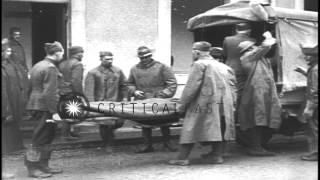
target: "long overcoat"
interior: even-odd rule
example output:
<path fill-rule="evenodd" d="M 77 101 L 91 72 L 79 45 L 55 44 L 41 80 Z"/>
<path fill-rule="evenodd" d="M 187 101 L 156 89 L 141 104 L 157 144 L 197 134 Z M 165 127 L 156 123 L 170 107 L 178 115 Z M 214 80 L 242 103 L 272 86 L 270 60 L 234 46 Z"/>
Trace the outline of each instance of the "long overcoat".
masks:
<path fill-rule="evenodd" d="M 180 144 L 203 142 L 207 142 L 227 140 L 234 140 L 235 136 L 234 111 L 234 104 L 236 100 L 236 91 L 234 74 L 232 69 L 224 64 L 219 62 L 208 56 L 209 57 L 204 57 L 193 63 L 186 86 L 183 91 L 180 101 L 181 105 L 180 110 L 186 109 L 186 112 L 180 138 Z M 223 136 L 221 129 L 221 116 L 225 117 L 225 132 Z"/>
<path fill-rule="evenodd" d="M 22 66 L 24 71 L 27 72 L 28 70 L 26 62 L 26 57 L 24 49 L 21 43 L 20 42 L 15 40 L 11 38 L 9 38 L 9 45 L 12 50 L 12 54 L 11 57 L 14 62 L 18 63 Z"/>
<path fill-rule="evenodd" d="M 270 62 L 263 56 L 270 50 L 270 46 L 257 46 L 259 47 L 254 46 L 253 50 L 246 52 L 241 58 L 241 62 L 243 67 L 247 73 L 248 77 L 243 91 L 241 96 L 241 100 L 239 106 L 238 116 L 241 130 L 245 130 L 257 126 L 266 126 L 275 129 L 279 128 L 281 123 L 281 108 L 280 101 L 278 96 L 272 70 Z"/>
<path fill-rule="evenodd" d="M 19 81 L 21 81 L 18 74 L 17 69 L 14 63 L 10 62 L 10 60 L 2 60 L 1 78 L 2 80 L 1 84 L 2 84 L 1 88 L 2 100 L 1 106 L 2 106 L 1 116 L 2 122 L 2 152 L 5 153 L 11 152 L 15 150 L 18 150 L 23 148 L 22 138 L 22 134 L 20 130 L 20 123 L 25 106 L 19 106 L 24 103 L 22 95 L 22 90 L 19 86 Z M 9 122 L 5 121 L 8 116 L 13 116 L 12 121 Z"/>

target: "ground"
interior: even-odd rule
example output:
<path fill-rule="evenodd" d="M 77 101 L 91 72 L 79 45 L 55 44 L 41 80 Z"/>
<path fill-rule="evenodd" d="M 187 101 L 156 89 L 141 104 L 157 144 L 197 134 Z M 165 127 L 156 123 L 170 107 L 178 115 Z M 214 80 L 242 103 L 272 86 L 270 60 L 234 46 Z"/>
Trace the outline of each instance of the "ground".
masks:
<path fill-rule="evenodd" d="M 205 153 L 209 150 L 209 147 L 197 145 L 191 155 L 191 161 L 192 165 L 183 167 L 168 165 L 167 161 L 175 157 L 177 153 L 163 151 L 160 143 L 156 143 L 155 147 L 157 151 L 153 153 L 141 154 L 135 154 L 134 151 L 138 145 L 119 145 L 114 148 L 114 153 L 108 154 L 102 148 L 90 148 L 74 149 L 55 151 L 50 165 L 63 167 L 65 173 L 54 176 L 48 179 L 57 180 L 92 180 L 96 179 L 117 180 L 176 180 L 180 179 L 187 180 L 199 179 L 240 180 L 281 180 L 313 180 L 318 179 L 318 162 L 311 162 L 301 161 L 299 157 L 306 152 L 306 142 L 304 137 L 293 138 L 283 138 L 279 141 L 273 141 L 270 145 L 270 149 L 278 154 L 273 157 L 250 157 L 246 155 L 244 149 L 238 145 L 233 143 L 229 144 L 228 152 L 225 158 L 225 163 L 220 165 L 209 164 L 205 164 L 201 162 L 200 154 Z M 33 179 L 27 177 L 27 171 L 23 164 L 23 154 L 3 156 L 3 172 L 6 172 L 15 174 L 14 179 Z"/>

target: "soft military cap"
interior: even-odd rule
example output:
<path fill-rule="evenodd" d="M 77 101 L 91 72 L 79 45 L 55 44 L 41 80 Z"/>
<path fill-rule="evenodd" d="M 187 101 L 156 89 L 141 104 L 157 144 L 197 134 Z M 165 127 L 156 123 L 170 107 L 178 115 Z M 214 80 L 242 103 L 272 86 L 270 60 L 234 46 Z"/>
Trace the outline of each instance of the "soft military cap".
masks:
<path fill-rule="evenodd" d="M 318 54 L 318 43 L 317 45 L 305 44 L 300 44 L 300 48 L 301 48 L 303 54 L 311 56 L 317 56 Z"/>
<path fill-rule="evenodd" d="M 194 49 L 192 50 L 197 50 L 202 51 L 209 52 L 211 48 L 211 44 L 209 42 L 203 41 L 198 41 L 200 42 L 196 42 L 194 43 L 192 48 Z"/>
<path fill-rule="evenodd" d="M 138 56 L 139 58 L 151 56 L 152 54 L 151 48 L 150 50 L 148 47 L 144 46 L 140 46 L 137 51 Z"/>
<path fill-rule="evenodd" d="M 100 58 L 101 57 L 113 58 L 113 54 L 109 51 L 102 51 L 98 54 L 100 54 Z"/>
<path fill-rule="evenodd" d="M 63 48 L 60 42 L 56 41 L 52 42 L 54 43 L 45 43 L 44 48 L 47 54 L 52 54 L 56 52 L 62 52 L 63 50 Z"/>
<path fill-rule="evenodd" d="M 11 27 L 9 31 L 11 35 L 12 34 L 15 32 L 21 32 L 21 28 L 17 27 Z"/>
<path fill-rule="evenodd" d="M 244 31 L 252 29 L 251 28 L 250 24 L 248 23 L 238 23 L 240 24 L 236 24 L 236 30 L 239 31 Z"/>
<path fill-rule="evenodd" d="M 223 49 L 220 47 L 213 47 L 211 48 L 210 49 L 210 55 L 213 57 L 217 58 L 221 58 L 223 55 Z"/>
<path fill-rule="evenodd" d="M 251 47 L 256 43 L 252 41 L 244 41 L 242 42 L 238 45 L 239 50 L 240 48 L 240 53 L 242 53 Z"/>
<path fill-rule="evenodd" d="M 70 56 L 74 55 L 78 53 L 83 53 L 84 51 L 82 47 L 80 46 L 73 46 L 69 48 L 69 54 Z"/>

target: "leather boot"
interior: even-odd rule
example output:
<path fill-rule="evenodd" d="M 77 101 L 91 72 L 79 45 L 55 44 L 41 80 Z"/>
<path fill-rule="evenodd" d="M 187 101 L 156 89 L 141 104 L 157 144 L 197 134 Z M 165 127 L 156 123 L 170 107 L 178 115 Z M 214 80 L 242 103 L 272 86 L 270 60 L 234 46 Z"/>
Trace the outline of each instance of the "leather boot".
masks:
<path fill-rule="evenodd" d="M 63 172 L 61 168 L 53 168 L 49 167 L 49 161 L 51 157 L 51 152 L 52 152 L 49 147 L 44 147 L 42 151 L 42 156 L 39 164 L 40 170 L 46 173 L 54 174 L 58 174 Z"/>
<path fill-rule="evenodd" d="M 146 153 L 153 152 L 154 150 L 154 148 L 152 146 L 152 129 L 150 128 L 142 128 L 142 135 L 144 139 L 144 146 L 143 148 L 136 151 L 136 153 Z"/>
<path fill-rule="evenodd" d="M 24 158 L 24 162 L 27 168 L 29 177 L 40 178 L 44 178 L 51 177 L 52 175 L 51 173 L 47 173 L 40 170 L 40 162 L 42 157 L 43 157 L 42 153 L 41 148 L 37 147 L 33 147 L 32 144 L 27 150 Z"/>
<path fill-rule="evenodd" d="M 74 134 L 71 131 L 71 125 L 67 122 L 63 122 L 63 124 L 61 130 L 61 136 L 62 140 L 67 141 L 77 140 L 80 138 L 78 137 Z"/>
<path fill-rule="evenodd" d="M 265 150 L 261 145 L 262 128 L 260 127 L 256 127 L 251 129 L 250 128 L 250 132 L 252 140 L 251 146 L 248 149 L 247 153 L 251 156 L 272 156 L 276 155 L 272 152 Z"/>
<path fill-rule="evenodd" d="M 203 159 L 202 161 L 206 163 L 213 164 L 221 164 L 225 161 L 223 160 L 224 146 L 225 142 L 213 142 L 212 144 L 212 148 L 211 152 L 208 153 L 201 156 Z"/>
<path fill-rule="evenodd" d="M 176 149 L 172 144 L 170 140 L 171 134 L 170 136 L 170 131 L 169 126 L 165 126 L 161 127 L 161 130 L 163 138 L 163 143 L 164 149 L 170 151 L 168 152 L 173 152 L 177 151 L 177 147 Z"/>
<path fill-rule="evenodd" d="M 105 148 L 105 152 L 109 154 L 115 153 L 114 152 L 114 131 L 113 127 L 109 126 L 107 126 L 106 136 L 105 139 L 105 144 L 104 142 Z"/>
<path fill-rule="evenodd" d="M 188 158 L 194 145 L 195 144 L 192 143 L 188 144 L 181 144 L 180 146 L 179 153 L 176 159 L 170 160 L 169 159 L 168 164 L 173 165 L 186 166 L 190 164 L 190 160 L 189 162 Z"/>
<path fill-rule="evenodd" d="M 28 175 L 29 177 L 38 178 L 47 178 L 52 176 L 52 174 L 50 173 L 46 173 L 38 169 L 28 169 Z"/>

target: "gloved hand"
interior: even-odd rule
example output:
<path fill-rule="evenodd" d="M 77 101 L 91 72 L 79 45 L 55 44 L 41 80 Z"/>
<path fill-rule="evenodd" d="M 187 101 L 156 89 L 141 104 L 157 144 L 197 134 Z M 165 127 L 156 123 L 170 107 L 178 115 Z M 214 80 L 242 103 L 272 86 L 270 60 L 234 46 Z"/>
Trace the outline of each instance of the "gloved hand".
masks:
<path fill-rule="evenodd" d="M 303 116 L 306 120 L 311 119 L 313 115 L 313 111 L 311 109 L 307 108 L 305 108 L 302 115 L 303 115 Z"/>
<path fill-rule="evenodd" d="M 277 42 L 276 39 L 272 37 L 271 33 L 268 31 L 267 31 L 262 35 L 266 38 L 265 39 L 262 44 L 267 46 L 271 46 Z"/>
<path fill-rule="evenodd" d="M 306 68 L 299 66 L 298 66 L 293 70 L 300 73 L 304 75 L 307 75 L 307 71 Z"/>
<path fill-rule="evenodd" d="M 144 92 L 142 91 L 136 90 L 134 93 L 134 94 L 136 97 L 141 99 L 146 98 L 144 96 Z"/>
<path fill-rule="evenodd" d="M 56 121 L 61 121 L 61 119 L 58 113 L 54 113 L 52 116 L 52 119 Z"/>

